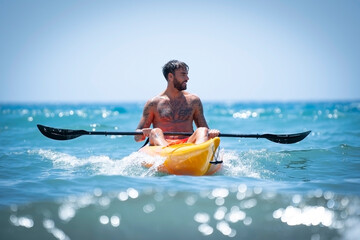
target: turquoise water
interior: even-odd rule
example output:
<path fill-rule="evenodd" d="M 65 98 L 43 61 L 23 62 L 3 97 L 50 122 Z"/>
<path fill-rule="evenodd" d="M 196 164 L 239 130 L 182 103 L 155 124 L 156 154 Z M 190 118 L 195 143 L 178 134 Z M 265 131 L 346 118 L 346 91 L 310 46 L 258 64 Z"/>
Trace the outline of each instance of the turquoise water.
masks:
<path fill-rule="evenodd" d="M 0 105 L 0 239 L 185 239 L 311 239 L 357 239 L 360 235 L 360 101 L 351 102 L 283 103 L 204 103 L 204 109 L 209 125 L 225 133 L 294 133 L 312 130 L 311 134 L 299 143 L 287 145 L 274 143 L 264 139 L 222 138 L 221 151 L 224 161 L 222 170 L 214 176 L 199 177 L 162 175 L 151 169 L 142 168 L 141 163 L 146 156 L 136 153 L 142 144 L 134 142 L 133 137 L 95 136 L 84 136 L 68 141 L 55 141 L 42 136 L 36 127 L 36 123 L 61 128 L 109 131 L 134 131 L 141 115 L 143 103 L 95 104 L 78 105 L 72 104 Z"/>

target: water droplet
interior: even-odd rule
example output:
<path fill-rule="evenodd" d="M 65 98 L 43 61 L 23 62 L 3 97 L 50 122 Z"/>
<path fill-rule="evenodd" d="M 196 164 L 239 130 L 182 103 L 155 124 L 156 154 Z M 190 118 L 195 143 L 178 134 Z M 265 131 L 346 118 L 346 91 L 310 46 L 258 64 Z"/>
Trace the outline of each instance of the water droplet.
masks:
<path fill-rule="evenodd" d="M 213 228 L 207 224 L 202 224 L 198 227 L 199 233 L 200 231 L 203 235 L 207 236 L 212 234 L 213 232 Z"/>
<path fill-rule="evenodd" d="M 64 221 L 68 221 L 72 219 L 75 216 L 76 212 L 76 211 L 72 206 L 68 204 L 63 204 L 65 205 L 61 205 L 58 212 L 59 218 Z"/>
<path fill-rule="evenodd" d="M 102 190 L 98 188 L 94 189 L 94 194 L 96 197 L 100 197 L 102 194 Z"/>
<path fill-rule="evenodd" d="M 218 206 L 220 206 L 224 205 L 225 201 L 225 199 L 221 197 L 217 197 L 215 200 L 215 204 Z"/>
<path fill-rule="evenodd" d="M 110 220 L 112 226 L 114 227 L 118 227 L 120 224 L 120 218 L 117 216 L 115 215 L 111 217 Z"/>
<path fill-rule="evenodd" d="M 246 213 L 240 210 L 238 207 L 236 208 L 233 207 L 231 211 L 226 215 L 226 220 L 230 222 L 235 223 L 239 221 L 244 220 L 246 216 Z"/>
<path fill-rule="evenodd" d="M 301 195 L 297 194 L 293 196 L 292 201 L 294 204 L 299 204 L 300 203 L 302 199 Z"/>
<path fill-rule="evenodd" d="M 210 218 L 209 214 L 205 213 L 197 213 L 196 215 L 195 213 L 194 219 L 196 222 L 201 223 L 208 223 L 210 219 Z"/>
<path fill-rule="evenodd" d="M 111 201 L 110 198 L 106 197 L 103 197 L 99 199 L 99 204 L 104 207 L 105 207 L 109 205 Z"/>
<path fill-rule="evenodd" d="M 128 187 L 127 192 L 129 196 L 129 197 L 134 199 L 138 197 L 139 196 L 139 192 L 135 189 L 133 188 L 129 188 Z"/>
<path fill-rule="evenodd" d="M 246 217 L 243 222 L 244 224 L 244 225 L 248 226 L 252 224 L 252 218 L 250 217 Z"/>
<path fill-rule="evenodd" d="M 224 198 L 228 196 L 229 192 L 229 190 L 225 188 L 217 188 L 212 191 L 212 195 L 215 197 L 220 197 Z"/>
<path fill-rule="evenodd" d="M 143 211 L 146 213 L 150 213 L 154 211 L 155 211 L 155 205 L 150 203 L 148 204 L 147 204 L 143 207 Z"/>
<path fill-rule="evenodd" d="M 232 230 L 229 225 L 226 221 L 220 221 L 217 225 L 216 227 L 223 235 L 228 236 L 232 233 Z"/>
<path fill-rule="evenodd" d="M 197 200 L 197 196 L 189 196 L 185 199 L 185 203 L 189 206 L 193 206 L 196 202 Z"/>
<path fill-rule="evenodd" d="M 107 216 L 103 215 L 101 216 L 100 216 L 99 220 L 101 224 L 105 225 L 109 223 L 109 218 Z"/>
<path fill-rule="evenodd" d="M 225 215 L 227 211 L 227 208 L 225 207 L 219 207 L 214 214 L 214 218 L 217 220 L 221 220 L 224 219 Z"/>
<path fill-rule="evenodd" d="M 247 190 L 247 186 L 244 184 L 240 184 L 238 187 L 238 192 L 241 193 L 245 193 Z"/>
<path fill-rule="evenodd" d="M 128 200 L 128 193 L 126 192 L 120 192 L 118 195 L 118 199 L 121 201 L 125 201 Z"/>
<path fill-rule="evenodd" d="M 31 218 L 27 217 L 19 217 L 18 220 L 18 225 L 21 226 L 22 226 L 26 228 L 32 228 L 34 226 L 34 222 Z"/>
<path fill-rule="evenodd" d="M 55 226 L 54 221 L 49 219 L 45 219 L 43 222 L 43 225 L 45 229 L 53 229 Z"/>

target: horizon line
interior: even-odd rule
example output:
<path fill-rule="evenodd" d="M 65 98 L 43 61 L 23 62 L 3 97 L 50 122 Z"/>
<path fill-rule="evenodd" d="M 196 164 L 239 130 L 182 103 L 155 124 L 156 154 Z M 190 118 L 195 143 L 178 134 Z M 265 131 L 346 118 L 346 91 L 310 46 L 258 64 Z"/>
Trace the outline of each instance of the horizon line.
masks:
<path fill-rule="evenodd" d="M 360 101 L 360 96 L 359 98 L 355 98 L 333 99 L 299 99 L 285 100 L 281 99 L 267 100 L 225 100 L 202 100 L 203 103 L 315 103 L 338 102 L 355 102 Z M 4 101 L 0 100 L 0 105 L 17 105 L 15 104 L 24 105 L 38 105 L 42 104 L 47 105 L 58 105 L 65 104 L 79 105 L 84 104 L 82 105 L 97 104 L 109 104 L 132 103 L 144 103 L 148 100 L 144 100 L 138 99 L 140 100 L 135 100 L 103 101 L 90 101 L 86 100 L 82 101 L 70 101 L 66 100 L 62 101 L 45 101 L 47 100 L 41 101 Z"/>

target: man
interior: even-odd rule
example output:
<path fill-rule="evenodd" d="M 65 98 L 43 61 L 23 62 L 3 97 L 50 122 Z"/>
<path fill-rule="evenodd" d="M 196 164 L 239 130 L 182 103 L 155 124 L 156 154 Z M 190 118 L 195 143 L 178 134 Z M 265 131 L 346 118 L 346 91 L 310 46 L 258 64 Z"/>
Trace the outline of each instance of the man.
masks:
<path fill-rule="evenodd" d="M 148 137 L 150 145 L 161 146 L 166 146 L 188 142 L 198 144 L 206 141 L 211 138 L 218 136 L 219 130 L 210 130 L 203 114 L 203 107 L 199 97 L 193 94 L 186 92 L 187 84 L 189 79 L 188 74 L 189 67 L 183 62 L 172 60 L 165 64 L 163 68 L 163 74 L 167 82 L 167 87 L 164 92 L 147 101 L 144 108 L 142 116 L 136 131 L 141 131 L 144 135 L 135 135 L 135 141 L 141 141 Z M 164 136 L 163 132 L 194 132 L 190 137 L 178 136 Z M 193 129 L 193 121 L 197 128 L 195 133 Z M 150 128 L 152 123 L 153 129 Z"/>

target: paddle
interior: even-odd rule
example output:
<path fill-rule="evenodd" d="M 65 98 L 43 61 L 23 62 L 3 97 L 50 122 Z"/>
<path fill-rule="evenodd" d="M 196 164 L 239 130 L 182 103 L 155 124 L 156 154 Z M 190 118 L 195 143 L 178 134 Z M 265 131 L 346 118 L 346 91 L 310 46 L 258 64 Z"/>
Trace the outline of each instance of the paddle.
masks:
<path fill-rule="evenodd" d="M 68 140 L 76 138 L 85 135 L 142 135 L 142 132 L 117 132 L 95 131 L 78 130 L 62 129 L 54 128 L 45 126 L 38 124 L 37 126 L 41 133 L 45 136 L 52 139 L 57 140 Z M 227 137 L 250 138 L 264 138 L 269 140 L 273 142 L 285 144 L 290 144 L 298 142 L 302 140 L 307 136 L 308 136 L 311 131 L 299 133 L 293 134 L 237 134 L 232 134 L 220 133 L 219 137 Z M 193 133 L 183 132 L 164 132 L 164 135 L 190 136 Z"/>

